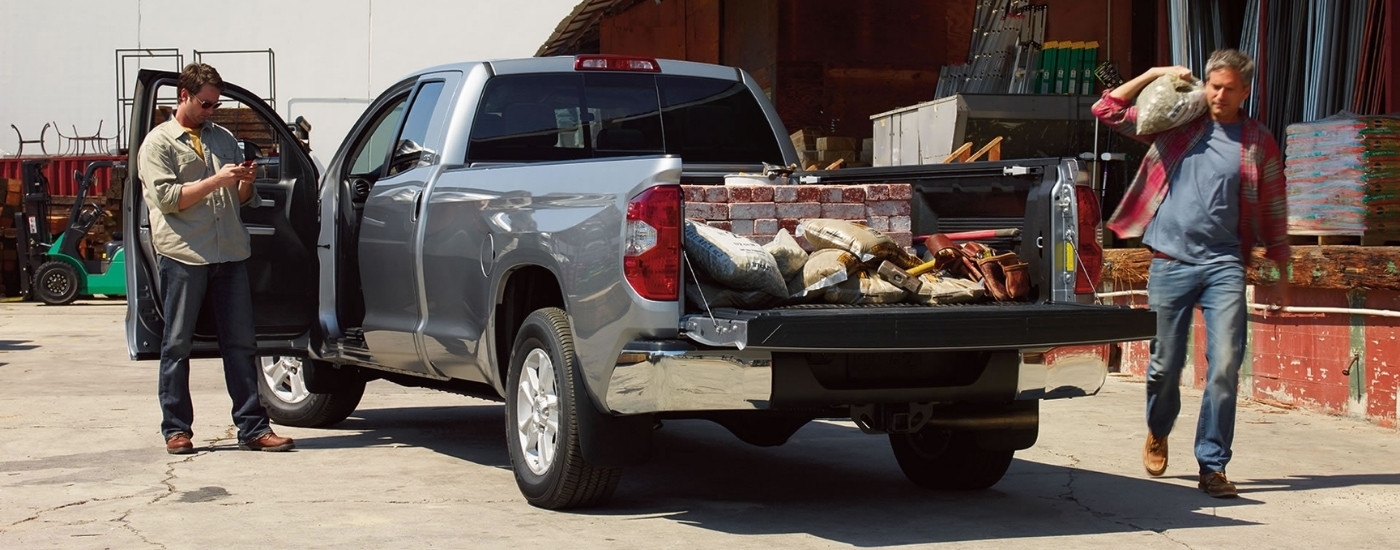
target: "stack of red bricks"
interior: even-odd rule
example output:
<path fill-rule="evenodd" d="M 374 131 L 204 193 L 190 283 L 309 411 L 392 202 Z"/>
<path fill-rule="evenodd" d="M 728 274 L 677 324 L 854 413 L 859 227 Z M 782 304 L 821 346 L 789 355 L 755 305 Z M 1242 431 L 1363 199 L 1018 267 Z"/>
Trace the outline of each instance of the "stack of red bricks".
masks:
<path fill-rule="evenodd" d="M 909 184 L 895 183 L 853 185 L 684 185 L 685 216 L 754 240 L 762 244 L 769 242 L 780 229 L 787 229 L 796 236 L 796 226 L 803 220 L 817 218 L 839 219 L 859 222 L 888 235 L 902 246 L 908 247 L 912 244 L 911 211 L 912 188 Z M 797 241 L 810 250 L 810 245 L 801 237 Z"/>

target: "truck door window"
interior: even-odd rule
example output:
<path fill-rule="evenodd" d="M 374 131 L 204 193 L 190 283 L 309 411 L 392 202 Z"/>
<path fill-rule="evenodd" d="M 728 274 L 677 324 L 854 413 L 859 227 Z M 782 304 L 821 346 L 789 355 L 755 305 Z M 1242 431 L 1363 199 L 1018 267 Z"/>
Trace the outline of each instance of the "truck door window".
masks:
<path fill-rule="evenodd" d="M 425 161 L 435 157 L 434 152 L 424 149 L 432 117 L 444 87 L 444 82 L 440 81 L 425 82 L 414 97 L 412 105 L 409 109 L 404 126 L 394 150 L 385 175 L 390 176 L 420 166 Z"/>
<path fill-rule="evenodd" d="M 350 156 L 348 163 L 350 167 L 348 175 L 376 177 L 383 166 L 394 137 L 407 106 L 408 94 L 406 93 L 394 100 L 377 114 L 371 129 L 361 135 L 359 142 L 355 144 L 354 154 Z"/>

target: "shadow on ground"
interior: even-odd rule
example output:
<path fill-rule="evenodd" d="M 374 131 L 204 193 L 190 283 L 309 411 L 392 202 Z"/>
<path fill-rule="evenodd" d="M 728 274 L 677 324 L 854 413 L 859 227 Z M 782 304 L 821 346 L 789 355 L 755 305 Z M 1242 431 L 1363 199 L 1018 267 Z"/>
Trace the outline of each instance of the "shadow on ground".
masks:
<path fill-rule="evenodd" d="M 1400 485 L 1400 474 L 1300 475 L 1268 479 L 1240 480 L 1241 499 L 1211 499 L 1195 489 L 1194 475 L 1152 480 L 1017 459 L 1004 479 L 989 490 L 973 492 L 934 492 L 917 488 L 906 480 L 896 464 L 885 436 L 867 435 L 850 426 L 819 422 L 808 424 L 783 446 L 762 448 L 742 443 L 721 427 L 704 421 L 668 421 L 655 437 L 653 455 L 648 463 L 627 469 L 609 507 L 571 512 L 584 515 L 661 517 L 717 532 L 746 535 L 801 534 L 855 546 L 879 546 L 1173 530 L 1252 524 L 1217 515 L 1218 508 L 1259 505 L 1272 493 L 1365 485 Z M 478 464 L 509 469 L 504 436 L 504 411 L 500 405 L 362 410 L 336 428 L 357 432 L 343 435 L 297 439 L 300 449 L 365 447 L 394 444 L 418 446 Z"/>

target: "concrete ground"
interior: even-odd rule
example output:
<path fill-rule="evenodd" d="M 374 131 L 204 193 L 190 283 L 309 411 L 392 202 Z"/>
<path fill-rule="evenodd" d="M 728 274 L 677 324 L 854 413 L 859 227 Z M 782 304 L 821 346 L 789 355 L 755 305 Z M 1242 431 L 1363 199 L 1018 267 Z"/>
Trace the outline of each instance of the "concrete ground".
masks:
<path fill-rule="evenodd" d="M 708 422 L 670 422 L 658 433 L 656 457 L 646 465 L 627 470 L 610 508 L 575 512 L 549 512 L 525 505 L 514 484 L 504 444 L 501 405 L 380 382 L 371 383 L 359 411 L 334 429 L 277 428 L 298 441 L 296 453 L 238 452 L 230 435 L 229 406 L 217 361 L 195 361 L 196 455 L 166 455 L 157 431 L 155 363 L 128 361 L 122 332 L 125 302 L 93 300 L 62 307 L 0 302 L 0 548 L 379 548 L 712 548 L 741 549 L 866 547 L 1077 548 L 1395 548 L 1400 544 L 1400 433 L 1358 421 L 1246 402 L 1241 405 L 1231 475 L 1242 491 L 1240 499 L 1214 500 L 1198 491 L 1190 446 L 1199 394 L 1188 389 L 1166 477 L 1149 480 L 1140 464 L 1143 388 L 1140 380 L 1112 376 L 1098 397 L 1047 402 L 1042 408 L 1042 429 L 1037 446 L 1019 453 L 1004 480 L 989 490 L 972 493 L 923 492 L 904 480 L 884 437 L 862 434 L 848 422 L 817 422 L 805 427 L 786 445 L 774 448 L 749 447 Z"/>

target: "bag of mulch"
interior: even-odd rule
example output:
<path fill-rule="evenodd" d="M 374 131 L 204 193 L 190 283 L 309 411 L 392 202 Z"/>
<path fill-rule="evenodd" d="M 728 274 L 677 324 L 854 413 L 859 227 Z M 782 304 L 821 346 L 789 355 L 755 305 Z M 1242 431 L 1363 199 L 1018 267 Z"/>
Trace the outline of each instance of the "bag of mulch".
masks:
<path fill-rule="evenodd" d="M 897 303 L 903 301 L 906 296 L 905 290 L 877 276 L 866 276 L 862 273 L 825 290 L 824 298 L 826 302 L 836 304 L 880 304 Z"/>
<path fill-rule="evenodd" d="M 846 281 L 851 273 L 859 267 L 860 261 L 851 253 L 841 249 L 829 248 L 818 250 L 810 254 L 801 271 L 790 280 L 788 290 L 790 297 L 799 298 L 819 295 L 826 289 Z"/>
<path fill-rule="evenodd" d="M 1140 92 L 1135 101 L 1137 112 L 1136 132 L 1140 135 L 1154 134 L 1180 126 L 1204 113 L 1207 108 L 1207 100 L 1204 89 L 1199 81 L 1193 82 L 1185 80 L 1177 75 L 1169 74 L 1159 77 L 1149 84 Z"/>
<path fill-rule="evenodd" d="M 788 280 L 801 271 L 808 260 L 809 255 L 796 241 L 785 227 L 777 233 L 772 241 L 762 247 L 773 256 L 778 266 L 782 278 Z"/>
<path fill-rule="evenodd" d="M 862 262 L 869 262 L 876 258 L 886 258 L 902 251 L 892 238 L 876 230 L 844 220 L 828 219 L 809 219 L 801 222 L 797 228 L 797 236 L 804 237 L 816 249 L 838 249 L 847 251 L 853 254 Z"/>
<path fill-rule="evenodd" d="M 683 248 L 688 257 L 699 270 L 716 282 L 726 287 L 737 290 L 760 290 L 780 299 L 788 297 L 786 285 L 772 256 L 754 241 L 727 231 L 704 224 L 686 220 L 684 224 Z"/>

